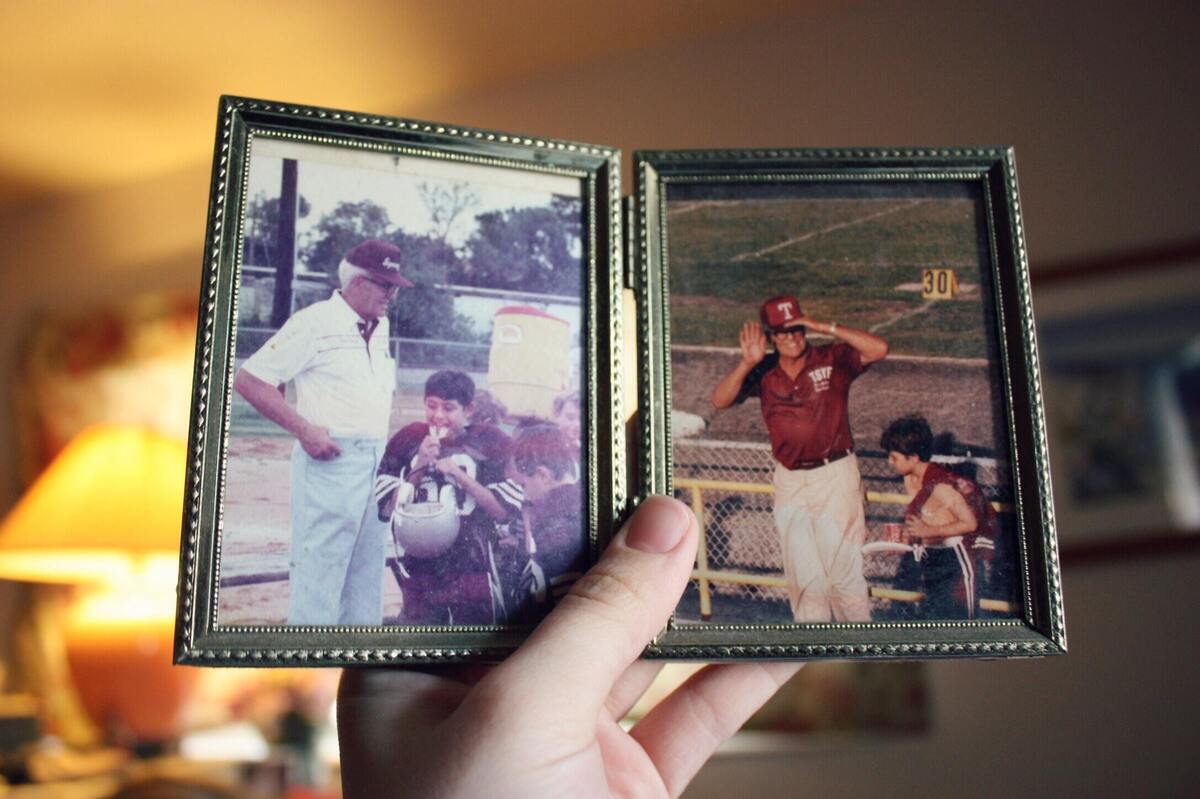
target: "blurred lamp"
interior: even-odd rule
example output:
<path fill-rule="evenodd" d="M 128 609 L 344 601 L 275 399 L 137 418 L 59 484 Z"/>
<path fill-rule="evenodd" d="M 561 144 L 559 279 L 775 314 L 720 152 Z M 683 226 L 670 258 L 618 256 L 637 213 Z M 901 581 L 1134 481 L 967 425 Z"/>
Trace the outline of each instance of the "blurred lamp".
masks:
<path fill-rule="evenodd" d="M 79 697 L 92 720 L 112 736 L 140 741 L 162 741 L 173 737 L 192 671 L 171 667 L 175 589 L 187 449 L 182 442 L 136 426 L 98 426 L 85 429 L 53 460 L 0 525 L 0 579 L 76 585 L 75 599 L 62 622 L 66 656 Z"/>

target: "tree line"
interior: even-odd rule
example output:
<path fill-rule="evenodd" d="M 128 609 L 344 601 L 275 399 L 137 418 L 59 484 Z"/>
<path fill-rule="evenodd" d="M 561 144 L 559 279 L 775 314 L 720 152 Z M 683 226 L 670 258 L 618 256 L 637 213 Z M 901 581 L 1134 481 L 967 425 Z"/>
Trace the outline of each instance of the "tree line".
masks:
<path fill-rule="evenodd" d="M 452 341 L 477 341 L 487 337 L 487 331 L 475 332 L 468 318 L 454 311 L 452 297 L 432 286 L 444 284 L 579 297 L 582 291 L 582 202 L 577 198 L 555 195 L 548 206 L 515 208 L 475 213 L 474 230 L 462 246 L 454 247 L 447 239 L 455 221 L 478 208 L 479 196 L 466 184 L 437 185 L 424 183 L 417 187 L 430 216 L 432 233 L 420 234 L 408 233 L 391 221 L 385 207 L 371 201 L 343 202 L 324 215 L 297 243 L 297 257 L 309 271 L 328 274 L 331 285 L 337 285 L 337 267 L 345 253 L 367 238 L 392 242 L 404 252 L 405 274 L 416 287 L 401 291 L 390 312 L 393 335 L 411 338 L 434 338 Z M 247 205 L 243 263 L 254 265 L 274 263 L 273 254 L 279 246 L 279 200 L 260 193 Z M 297 212 L 302 219 L 310 213 L 311 204 L 301 195 Z"/>

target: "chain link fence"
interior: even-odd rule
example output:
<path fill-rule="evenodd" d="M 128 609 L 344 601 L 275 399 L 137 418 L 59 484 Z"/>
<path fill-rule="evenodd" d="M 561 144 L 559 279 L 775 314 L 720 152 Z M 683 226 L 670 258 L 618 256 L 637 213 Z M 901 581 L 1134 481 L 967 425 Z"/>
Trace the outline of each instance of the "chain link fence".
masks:
<path fill-rule="evenodd" d="M 675 497 L 690 505 L 702 521 L 703 538 L 696 565 L 703 576 L 693 580 L 709 584 L 701 590 L 701 615 L 718 617 L 723 598 L 736 603 L 788 603 L 783 580 L 781 545 L 774 525 L 772 475 L 775 464 L 768 443 L 687 439 L 676 439 L 673 444 L 673 477 Z M 867 543 L 884 539 L 884 526 L 889 523 L 902 523 L 909 498 L 904 492 L 902 480 L 889 468 L 884 451 L 855 450 L 866 493 Z M 998 517 L 1002 529 L 1012 524 L 1009 464 L 997 460 L 988 452 L 962 446 L 954 455 L 935 455 L 932 459 L 973 479 L 1000 510 Z M 894 554 L 865 554 L 864 574 L 872 587 L 891 588 L 901 559 Z M 873 609 L 885 610 L 888 599 L 872 598 Z M 704 607 L 706 592 L 711 592 L 715 611 Z M 779 610 L 790 620 L 790 611 Z"/>

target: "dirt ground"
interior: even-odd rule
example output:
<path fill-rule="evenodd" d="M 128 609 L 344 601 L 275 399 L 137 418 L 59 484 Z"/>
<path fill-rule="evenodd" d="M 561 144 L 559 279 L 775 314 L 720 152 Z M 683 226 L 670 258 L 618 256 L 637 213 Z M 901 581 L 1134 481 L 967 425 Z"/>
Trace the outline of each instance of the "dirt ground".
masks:
<path fill-rule="evenodd" d="M 290 549 L 289 484 L 290 459 L 293 439 L 280 435 L 249 435 L 230 437 L 221 541 L 220 575 L 222 583 L 234 583 L 220 588 L 218 596 L 218 625 L 274 625 L 286 623 L 288 596 L 287 570 Z M 403 601 L 391 570 L 384 570 L 384 619 L 398 617 Z"/>

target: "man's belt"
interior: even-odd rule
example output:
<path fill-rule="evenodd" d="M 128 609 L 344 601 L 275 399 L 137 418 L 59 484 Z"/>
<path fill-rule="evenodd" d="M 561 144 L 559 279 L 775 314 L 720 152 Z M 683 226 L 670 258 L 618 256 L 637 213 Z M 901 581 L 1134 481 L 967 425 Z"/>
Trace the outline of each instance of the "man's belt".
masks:
<path fill-rule="evenodd" d="M 788 468 L 790 470 L 810 470 L 824 466 L 842 459 L 851 454 L 852 450 L 847 449 L 841 451 L 832 453 L 826 457 L 821 459 L 801 461 L 797 465 Z"/>

